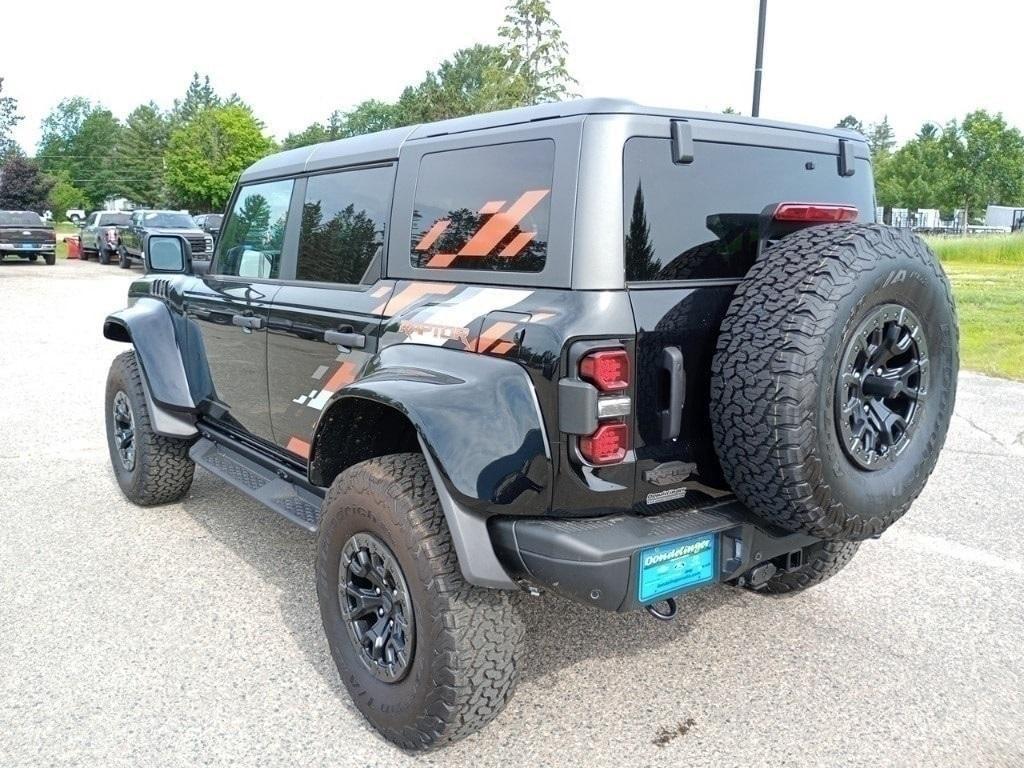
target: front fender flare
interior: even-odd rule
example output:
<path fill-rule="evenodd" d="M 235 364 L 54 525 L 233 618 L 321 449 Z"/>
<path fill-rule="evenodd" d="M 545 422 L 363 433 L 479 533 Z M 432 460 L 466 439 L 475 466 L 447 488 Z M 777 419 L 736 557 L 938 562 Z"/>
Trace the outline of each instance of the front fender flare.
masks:
<path fill-rule="evenodd" d="M 169 410 L 190 413 L 196 410 L 189 386 L 180 348 L 171 313 L 163 301 L 142 296 L 132 306 L 107 316 L 104 322 L 103 331 L 105 337 L 112 340 L 133 343 L 150 397 L 156 405 Z"/>

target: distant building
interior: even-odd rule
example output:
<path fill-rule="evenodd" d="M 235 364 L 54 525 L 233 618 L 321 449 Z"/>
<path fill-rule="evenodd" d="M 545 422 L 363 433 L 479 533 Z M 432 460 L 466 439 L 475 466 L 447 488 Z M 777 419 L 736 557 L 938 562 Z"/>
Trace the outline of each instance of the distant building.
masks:
<path fill-rule="evenodd" d="M 1003 229 L 1006 231 L 1015 231 L 1022 228 L 1022 224 L 1024 224 L 1024 207 L 1010 206 L 989 205 L 986 210 L 985 225 L 987 227 Z"/>

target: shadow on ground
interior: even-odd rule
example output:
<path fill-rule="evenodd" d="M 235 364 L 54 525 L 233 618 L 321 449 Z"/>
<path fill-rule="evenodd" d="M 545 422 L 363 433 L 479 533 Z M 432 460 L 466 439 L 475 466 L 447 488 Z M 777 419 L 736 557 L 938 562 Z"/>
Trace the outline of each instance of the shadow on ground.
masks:
<path fill-rule="evenodd" d="M 309 534 L 223 485 L 220 480 L 198 469 L 193 489 L 182 503 L 186 512 L 218 541 L 231 550 L 280 592 L 280 614 L 284 625 L 313 666 L 349 711 L 355 712 L 328 651 L 321 624 L 314 583 L 315 538 Z M 704 614 L 742 598 L 733 588 L 719 587 L 701 590 L 680 598 L 679 617 L 671 622 L 656 621 L 645 612 L 614 614 L 583 606 L 549 594 L 535 599 L 524 594 L 519 598 L 520 610 L 527 628 L 527 647 L 522 674 L 523 682 L 541 680 L 588 659 L 613 659 L 635 654 L 656 655 L 660 646 L 671 644 L 688 634 Z"/>

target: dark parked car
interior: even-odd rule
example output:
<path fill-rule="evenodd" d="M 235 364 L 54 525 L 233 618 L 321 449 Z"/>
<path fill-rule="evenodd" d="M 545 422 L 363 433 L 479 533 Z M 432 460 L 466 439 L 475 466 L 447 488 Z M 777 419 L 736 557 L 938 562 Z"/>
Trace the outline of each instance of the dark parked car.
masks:
<path fill-rule="evenodd" d="M 214 214 L 201 214 L 193 217 L 197 225 L 212 236 L 215 244 L 219 236 L 223 218 L 223 214 Z"/>
<path fill-rule="evenodd" d="M 41 254 L 47 265 L 55 264 L 56 248 L 56 239 L 52 223 L 46 221 L 36 213 L 29 211 L 0 211 L 0 260 L 9 255 L 16 255 L 35 263 Z"/>
<path fill-rule="evenodd" d="M 130 223 L 131 216 L 128 212 L 108 211 L 99 211 L 91 214 L 87 217 L 81 231 L 81 259 L 86 260 L 91 256 L 96 256 L 100 264 L 109 264 L 112 257 L 117 251 L 122 232 Z"/>
<path fill-rule="evenodd" d="M 198 227 L 190 215 L 181 211 L 159 210 L 137 210 L 132 213 L 129 225 L 120 232 L 120 240 L 118 248 L 119 265 L 126 269 L 130 267 L 132 260 L 142 260 L 148 236 L 155 233 L 182 235 L 188 241 L 194 259 L 211 259 L 214 245 L 213 237 Z"/>
<path fill-rule="evenodd" d="M 183 239 L 153 235 L 147 275 L 130 285 L 127 308 L 106 317 L 104 336 L 134 345 L 113 361 L 106 386 L 106 424 L 113 471 L 126 497 L 143 506 L 178 500 L 189 490 L 196 463 L 316 535 L 315 580 L 327 644 L 354 704 L 387 738 L 408 749 L 427 749 L 468 735 L 497 715 L 511 698 L 526 646 L 516 591 L 550 591 L 590 607 L 672 618 L 685 591 L 720 584 L 771 594 L 803 590 L 827 580 L 906 512 L 934 469 L 953 412 L 958 368 L 957 321 L 949 284 L 929 247 L 913 233 L 877 224 L 869 147 L 861 134 L 732 116 L 647 108 L 627 101 L 587 100 L 467 117 L 317 145 L 264 158 L 241 174 L 209 274 L 194 275 Z M 807 620 L 856 622 L 856 606 L 803 602 Z M 780 635 L 779 654 L 788 663 L 795 651 Z M 878 549 L 864 567 L 886 567 Z"/>

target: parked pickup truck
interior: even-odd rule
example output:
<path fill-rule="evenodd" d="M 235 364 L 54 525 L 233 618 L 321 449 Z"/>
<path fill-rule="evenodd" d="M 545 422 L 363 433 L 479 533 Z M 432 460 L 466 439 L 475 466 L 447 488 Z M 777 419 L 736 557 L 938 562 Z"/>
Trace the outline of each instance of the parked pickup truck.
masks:
<path fill-rule="evenodd" d="M 120 233 L 118 248 L 119 267 L 126 269 L 130 267 L 133 259 L 143 261 L 147 238 L 153 233 L 181 235 L 189 242 L 193 259 L 206 260 L 212 258 L 214 242 L 213 237 L 199 228 L 189 214 L 180 211 L 158 210 L 136 210 L 132 215 L 129 224 Z"/>
<path fill-rule="evenodd" d="M 0 211 L 0 260 L 9 255 L 16 255 L 35 263 L 41 253 L 47 265 L 53 265 L 55 261 L 56 240 L 52 224 L 45 221 L 36 213 L 29 211 Z"/>
<path fill-rule="evenodd" d="M 130 223 L 131 216 L 128 212 L 108 211 L 101 211 L 90 214 L 81 231 L 81 258 L 86 261 L 90 255 L 95 255 L 101 264 L 109 264 L 112 254 L 117 253 L 118 245 L 122 231 L 127 228 Z"/>

